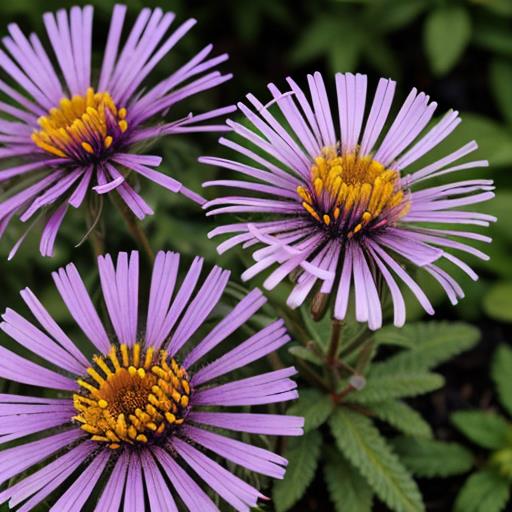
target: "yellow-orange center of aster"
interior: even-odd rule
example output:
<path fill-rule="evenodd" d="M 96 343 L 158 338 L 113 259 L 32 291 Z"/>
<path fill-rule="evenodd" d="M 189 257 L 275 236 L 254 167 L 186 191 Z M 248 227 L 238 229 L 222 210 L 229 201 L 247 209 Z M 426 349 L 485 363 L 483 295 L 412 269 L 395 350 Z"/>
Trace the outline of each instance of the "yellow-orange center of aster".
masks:
<path fill-rule="evenodd" d="M 361 156 L 355 153 L 340 155 L 335 148 L 324 148 L 321 155 L 316 158 L 310 172 L 310 186 L 298 186 L 297 192 L 307 213 L 321 224 L 343 233 L 350 238 L 367 227 L 380 227 L 391 220 L 396 221 L 408 212 L 409 202 L 400 186 L 400 176 L 398 171 L 386 167 L 369 156 Z"/>
<path fill-rule="evenodd" d="M 104 443 L 114 450 L 124 444 L 143 444 L 161 439 L 173 429 L 183 423 L 188 413 L 191 389 L 187 372 L 163 350 L 157 353 L 150 347 L 143 354 L 139 343 L 130 348 L 125 345 L 113 346 L 107 357 L 95 356 L 95 366 L 87 369 L 88 377 L 77 380 L 82 392 L 74 394 L 73 399 L 77 415 L 72 418 L 81 423 L 81 428 L 90 434 L 93 441 Z"/>
<path fill-rule="evenodd" d="M 89 88 L 84 96 L 76 95 L 70 99 L 66 98 L 61 99 L 58 108 L 51 109 L 48 115 L 39 118 L 38 123 L 41 129 L 32 134 L 32 139 L 38 147 L 51 154 L 59 157 L 86 160 L 93 156 L 100 156 L 111 147 L 114 141 L 127 130 L 128 124 L 126 119 L 127 113 L 126 107 L 118 109 L 108 92 L 95 92 L 93 88 Z"/>

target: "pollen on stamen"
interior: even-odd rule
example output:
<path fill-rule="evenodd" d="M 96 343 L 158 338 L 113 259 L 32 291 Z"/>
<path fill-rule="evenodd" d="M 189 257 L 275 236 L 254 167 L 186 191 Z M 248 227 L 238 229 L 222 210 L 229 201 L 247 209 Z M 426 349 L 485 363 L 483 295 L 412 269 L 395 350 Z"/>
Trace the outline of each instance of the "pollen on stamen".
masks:
<path fill-rule="evenodd" d="M 165 351 L 156 352 L 151 347 L 143 353 L 139 343 L 130 348 L 124 345 L 118 347 L 112 346 L 107 357 L 99 356 L 94 357 L 95 367 L 88 368 L 86 377 L 76 380 L 83 391 L 72 396 L 77 415 L 72 418 L 80 423 L 80 428 L 91 435 L 91 440 L 107 445 L 110 449 L 116 449 L 125 444 L 143 444 L 160 441 L 175 428 L 184 422 L 189 410 L 191 388 L 187 371 L 173 359 L 169 359 Z"/>
<path fill-rule="evenodd" d="M 406 214 L 410 206 L 407 194 L 400 186 L 400 173 L 396 170 L 386 168 L 370 156 L 362 156 L 356 153 L 346 154 L 339 154 L 336 148 L 324 148 L 321 155 L 316 158 L 311 168 L 309 184 L 297 186 L 297 193 L 304 209 L 312 218 L 320 223 L 334 236 L 349 238 L 397 221 Z"/>
<path fill-rule="evenodd" d="M 42 116 L 38 121 L 41 129 L 32 133 L 32 140 L 40 148 L 46 152 L 58 157 L 80 161 L 89 160 L 93 157 L 100 157 L 119 141 L 128 128 L 126 107 L 118 109 L 108 92 L 96 92 L 90 87 L 84 96 L 76 95 L 70 99 L 64 98 L 60 101 L 59 106 L 50 110 L 47 116 Z"/>

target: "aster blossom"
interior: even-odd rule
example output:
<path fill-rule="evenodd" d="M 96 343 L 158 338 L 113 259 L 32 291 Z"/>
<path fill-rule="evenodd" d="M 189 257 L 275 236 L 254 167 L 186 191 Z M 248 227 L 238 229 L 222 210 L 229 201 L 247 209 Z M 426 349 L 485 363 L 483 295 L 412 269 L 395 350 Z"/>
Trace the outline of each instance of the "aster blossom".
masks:
<path fill-rule="evenodd" d="M 216 266 L 201 280 L 202 259 L 196 257 L 178 286 L 179 254 L 168 252 L 158 252 L 152 273 L 145 325 L 139 325 L 139 274 L 138 253 L 119 253 L 116 264 L 109 255 L 98 259 L 101 290 L 112 328 L 105 327 L 73 263 L 52 274 L 58 291 L 74 320 L 86 337 L 93 356 L 87 356 L 50 315 L 38 298 L 27 288 L 20 293 L 39 326 L 7 308 L 0 328 L 18 343 L 17 347 L 36 354 L 38 363 L 4 347 L 0 347 L 0 377 L 45 390 L 44 396 L 0 394 L 0 444 L 16 441 L 16 446 L 0 450 L 0 481 L 3 485 L 18 474 L 24 477 L 0 493 L 0 503 L 9 500 L 9 506 L 27 512 L 58 490 L 52 511 L 80 511 L 95 491 L 99 497 L 94 510 L 114 512 L 123 504 L 123 511 L 177 511 L 177 496 L 190 511 L 214 511 L 218 509 L 202 488 L 206 485 L 238 511 L 249 511 L 263 495 L 213 459 L 221 458 L 260 474 L 282 479 L 287 461 L 270 451 L 215 431 L 218 430 L 263 435 L 302 435 L 303 418 L 248 411 L 249 407 L 296 399 L 295 368 L 289 367 L 245 378 L 228 379 L 231 372 L 243 368 L 287 343 L 289 338 L 282 320 L 276 320 L 220 356 L 218 349 L 263 306 L 265 299 L 258 289 L 251 291 L 213 327 L 205 328 L 205 323 L 220 300 L 230 273 Z M 203 359 L 215 348 L 215 357 L 208 362 Z M 51 398 L 48 390 L 57 390 L 58 396 Z"/>
<path fill-rule="evenodd" d="M 251 220 L 217 227 L 208 236 L 231 235 L 217 247 L 220 253 L 240 244 L 245 248 L 259 246 L 253 253 L 255 263 L 241 277 L 246 280 L 271 267 L 277 266 L 264 281 L 265 288 L 271 289 L 292 273 L 297 278 L 287 303 L 292 308 L 300 306 L 315 288 L 327 295 L 333 294 L 333 317 L 341 320 L 345 318 L 352 294 L 354 298 L 356 319 L 375 330 L 382 325 L 381 288 L 387 288 L 392 299 L 395 325 L 404 325 L 407 310 L 399 283 L 408 287 L 429 315 L 434 310 L 425 293 L 410 274 L 407 266 L 423 268 L 440 284 L 454 305 L 464 294 L 460 285 L 439 263 L 445 259 L 476 280 L 477 275 L 453 250 L 487 259 L 485 254 L 463 240 L 490 242 L 490 237 L 458 228 L 465 225 L 487 226 L 496 219 L 489 215 L 460 208 L 493 198 L 493 181 L 486 179 L 467 179 L 428 187 L 428 181 L 446 175 L 488 165 L 487 161 L 460 161 L 478 147 L 474 141 L 421 168 L 411 171 L 411 166 L 446 138 L 461 121 L 457 111 L 450 111 L 428 129 L 437 105 L 425 94 L 413 89 L 386 130 L 396 85 L 392 80 L 380 79 L 372 103 L 367 105 L 367 76 L 336 73 L 337 115 L 333 115 L 322 76 L 317 73 L 307 76 L 310 99 L 294 80 L 287 78 L 290 89 L 282 93 L 274 83 L 268 86 L 273 99 L 265 105 L 252 94 L 247 95 L 249 106 L 241 102 L 237 105 L 244 122 L 226 121 L 236 135 L 236 140 L 221 138 L 219 143 L 239 154 L 235 159 L 204 157 L 200 161 L 238 173 L 239 179 L 225 179 L 206 182 L 203 187 L 217 186 L 241 189 L 244 194 L 221 196 L 206 203 L 207 215 L 229 214 L 251 214 Z"/>
<path fill-rule="evenodd" d="M 43 255 L 51 256 L 58 231 L 69 207 L 80 208 L 88 193 L 99 194 L 116 193 L 137 218 L 141 219 L 154 212 L 140 195 L 129 178 L 130 174 L 148 179 L 173 192 L 179 192 L 199 203 L 204 202 L 200 196 L 157 169 L 163 159 L 157 155 L 140 153 L 142 146 L 163 135 L 204 131 L 225 130 L 224 126 L 207 123 L 212 119 L 232 111 L 231 106 L 196 115 L 178 116 L 171 120 L 167 113 L 188 97 L 217 86 L 232 78 L 213 69 L 228 58 L 226 54 L 211 57 L 212 45 L 206 47 L 162 81 L 150 87 L 145 83 L 152 71 L 197 22 L 191 18 L 173 29 L 174 13 L 142 8 L 123 43 L 126 7 L 118 4 L 113 10 L 104 53 L 98 76 L 92 71 L 93 7 L 87 6 L 45 14 L 43 18 L 53 55 L 47 52 L 37 34 L 25 35 L 15 23 L 8 26 L 9 35 L 2 39 L 6 51 L 0 50 L 0 66 L 9 80 L 0 80 L 0 89 L 10 100 L 0 103 L 0 158 L 3 168 L 0 172 L 0 183 L 22 179 L 22 185 L 15 187 L 7 186 L 7 198 L 0 203 L 0 237 L 14 216 L 26 223 L 43 215 L 45 224 L 39 248 Z M 14 246 L 11 257 L 16 251 L 23 238 Z"/>

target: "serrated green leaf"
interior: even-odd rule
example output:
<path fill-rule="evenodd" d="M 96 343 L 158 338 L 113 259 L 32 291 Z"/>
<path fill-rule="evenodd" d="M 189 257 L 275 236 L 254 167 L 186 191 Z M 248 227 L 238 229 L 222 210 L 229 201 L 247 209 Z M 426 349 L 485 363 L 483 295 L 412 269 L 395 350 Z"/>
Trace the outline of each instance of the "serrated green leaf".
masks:
<path fill-rule="evenodd" d="M 510 94 L 510 85 L 512 82 L 512 63 L 504 59 L 496 58 L 491 62 L 490 71 L 490 82 L 493 94 L 499 108 L 500 112 L 507 121 L 512 125 L 512 94 Z"/>
<path fill-rule="evenodd" d="M 496 413 L 474 410 L 476 411 L 460 411 L 456 412 L 451 415 L 451 421 L 465 436 L 478 445 L 491 450 L 499 449 L 505 446 L 510 436 L 511 428 L 508 422 Z"/>
<path fill-rule="evenodd" d="M 490 288 L 484 297 L 483 304 L 485 312 L 493 319 L 506 322 L 512 322 L 512 282 L 499 282 Z"/>
<path fill-rule="evenodd" d="M 430 439 L 416 439 L 403 436 L 393 440 L 392 444 L 395 450 L 398 454 L 401 460 L 410 471 L 417 476 L 429 478 L 436 477 L 445 477 L 457 475 L 464 473 L 470 470 L 473 465 L 474 459 L 472 453 L 461 445 L 453 442 L 446 442 Z"/>
<path fill-rule="evenodd" d="M 385 344 L 396 345 L 415 350 L 431 342 L 435 342 L 435 345 L 443 345 L 451 344 L 459 347 L 459 353 L 474 346 L 480 338 L 480 334 L 477 328 L 469 324 L 461 322 L 430 321 L 428 322 L 419 322 L 408 324 L 401 328 L 391 326 L 383 328 L 376 333 L 375 338 L 379 344 Z M 453 351 L 446 354 L 441 362 L 449 359 L 453 357 Z M 437 359 L 431 366 L 438 364 Z"/>
<path fill-rule="evenodd" d="M 292 439 L 284 455 L 288 461 L 287 471 L 284 479 L 276 482 L 273 488 L 273 498 L 277 512 L 285 512 L 295 504 L 303 495 L 313 479 L 315 475 L 321 450 L 322 440 L 321 434 L 318 431 L 314 430 L 299 438 Z"/>
<path fill-rule="evenodd" d="M 422 371 L 431 369 L 451 359 L 457 355 L 474 347 L 480 338 L 480 332 L 474 327 L 468 324 L 462 323 L 434 322 L 425 322 L 406 325 L 402 328 L 387 327 L 376 333 L 377 343 L 394 344 L 410 348 L 410 351 L 402 351 L 382 362 L 374 363 L 372 369 L 372 375 L 382 375 L 404 370 L 411 371 Z"/>
<path fill-rule="evenodd" d="M 499 512 L 505 509 L 505 506 L 510 496 L 510 484 L 507 480 L 491 470 L 486 469 L 473 474 L 467 479 L 458 496 L 455 503 L 454 512 Z"/>
<path fill-rule="evenodd" d="M 355 468 L 344 458 L 342 454 L 336 451 L 328 460 L 324 467 L 324 475 L 331 501 L 333 502 L 336 512 L 371 512 L 373 492 L 368 484 Z"/>
<path fill-rule="evenodd" d="M 505 408 L 508 413 L 512 416 L 512 349 L 506 345 L 500 345 L 494 354 L 491 371 L 491 375 L 495 384 L 501 405 Z"/>
<path fill-rule="evenodd" d="M 332 433 L 340 450 L 354 466 L 358 469 L 381 500 L 391 509 L 396 512 L 417 512 L 425 510 L 418 488 L 412 477 L 402 464 L 369 418 L 340 406 L 331 417 L 329 421 Z"/>
<path fill-rule="evenodd" d="M 441 375 L 433 373 L 422 373 L 404 372 L 390 375 L 375 376 L 369 378 L 365 387 L 360 391 L 355 391 L 349 395 L 345 400 L 351 403 L 366 404 L 400 398 L 411 397 L 430 392 L 440 388 L 444 385 L 444 379 Z"/>
<path fill-rule="evenodd" d="M 428 16 L 425 23 L 424 41 L 425 49 L 431 65 L 432 70 L 439 75 L 444 74 L 450 70 L 456 63 L 468 44 L 471 34 L 471 21 L 467 11 L 463 6 L 447 5 L 433 10 Z"/>
<path fill-rule="evenodd" d="M 329 395 L 322 393 L 315 389 L 304 389 L 300 391 L 299 398 L 289 409 L 288 413 L 292 415 L 303 416 L 305 420 L 304 431 L 307 432 L 320 427 L 328 418 L 334 409 L 334 404 Z"/>
<path fill-rule="evenodd" d="M 432 438 L 432 431 L 429 425 L 418 412 L 405 403 L 397 400 L 389 400 L 391 401 L 380 402 L 376 404 L 371 404 L 368 406 L 372 413 L 379 419 L 389 424 L 402 433 L 415 437 Z"/>

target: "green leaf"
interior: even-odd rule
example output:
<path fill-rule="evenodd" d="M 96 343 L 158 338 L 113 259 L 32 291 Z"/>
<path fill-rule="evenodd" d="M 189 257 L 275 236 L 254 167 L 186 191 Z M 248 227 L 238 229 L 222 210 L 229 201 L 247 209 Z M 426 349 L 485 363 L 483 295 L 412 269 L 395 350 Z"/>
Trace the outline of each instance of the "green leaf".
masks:
<path fill-rule="evenodd" d="M 411 397 L 430 392 L 434 390 L 438 389 L 444 385 L 444 379 L 440 374 L 430 373 L 406 372 L 389 375 L 378 376 L 369 378 L 365 387 L 360 391 L 355 391 L 348 396 L 346 400 L 351 403 L 366 404 L 389 400 L 399 398 Z"/>
<path fill-rule="evenodd" d="M 302 389 L 300 393 L 299 399 L 289 408 L 288 413 L 294 415 L 303 416 L 305 420 L 304 431 L 307 432 L 318 428 L 326 421 L 334 409 L 334 404 L 329 395 L 321 393 L 321 392 L 315 389 Z"/>
<path fill-rule="evenodd" d="M 337 450 L 328 460 L 324 468 L 324 475 L 331 500 L 335 507 L 336 512 L 371 512 L 373 492 L 365 480 L 359 473 Z"/>
<path fill-rule="evenodd" d="M 426 0 L 394 0 L 391 2 L 375 2 L 371 3 L 366 12 L 367 23 L 370 23 L 380 33 L 386 33 L 397 30 L 411 23 L 424 11 L 428 4 Z M 375 19 L 379 19 L 379 23 L 375 25 Z"/>
<path fill-rule="evenodd" d="M 512 322 L 512 282 L 499 282 L 492 286 L 484 297 L 483 302 L 483 306 L 487 315 L 496 320 L 507 322 Z"/>
<path fill-rule="evenodd" d="M 321 450 L 322 440 L 321 434 L 318 431 L 314 430 L 301 437 L 291 440 L 289 446 L 284 455 L 288 461 L 287 471 L 284 479 L 276 482 L 273 488 L 273 498 L 277 512 L 285 512 L 295 504 L 303 495 L 313 479 L 315 475 Z"/>
<path fill-rule="evenodd" d="M 491 376 L 496 386 L 501 405 L 505 408 L 508 413 L 512 416 L 512 349 L 506 345 L 500 345 L 494 354 L 491 370 Z"/>
<path fill-rule="evenodd" d="M 402 464 L 369 418 L 345 408 L 341 407 L 330 418 L 329 423 L 338 447 L 351 463 L 358 469 L 381 500 L 391 509 L 396 512 L 416 512 L 425 510 L 418 488 L 412 477 Z"/>
<path fill-rule="evenodd" d="M 431 67 L 434 73 L 441 75 L 449 71 L 456 63 L 468 44 L 471 34 L 471 21 L 467 11 L 463 6 L 448 5 L 433 10 L 428 16 L 425 23 L 424 42 L 427 55 L 430 61 Z"/>
<path fill-rule="evenodd" d="M 313 364 L 321 366 L 323 363 L 322 359 L 316 354 L 307 348 L 299 345 L 296 345 L 289 348 L 288 350 L 293 356 L 306 361 L 313 363 Z"/>
<path fill-rule="evenodd" d="M 512 16 L 512 3 L 508 0 L 470 0 L 475 4 L 480 5 L 486 9 L 498 15 L 503 16 Z"/>
<path fill-rule="evenodd" d="M 510 85 L 512 82 L 512 63 L 504 59 L 496 58 L 491 62 L 490 71 L 490 82 L 493 94 L 499 108 L 500 112 L 508 123 L 512 125 L 512 95 L 510 92 Z"/>
<path fill-rule="evenodd" d="M 301 317 L 308 332 L 321 348 L 325 350 L 329 344 L 332 321 L 329 314 L 325 314 L 322 319 L 318 321 L 314 321 L 311 314 L 309 305 L 303 305 L 300 309 Z"/>
<path fill-rule="evenodd" d="M 405 403 L 397 400 L 388 400 L 390 401 L 380 402 L 376 404 L 370 404 L 369 408 L 375 417 L 389 424 L 402 433 L 415 437 L 432 438 L 432 431 L 429 425 L 418 412 Z"/>
<path fill-rule="evenodd" d="M 299 40 L 290 57 L 292 62 L 296 64 L 303 64 L 315 58 L 326 57 L 333 71 L 351 71 L 356 67 L 364 41 L 364 31 L 353 17 L 349 18 L 337 13 L 328 13 L 321 16 L 317 16 L 308 27 L 302 32 L 302 36 Z"/>
<path fill-rule="evenodd" d="M 493 53 L 508 56 L 512 56 L 512 36 L 509 24 L 509 20 L 500 20 L 495 17 L 490 18 L 476 19 L 476 26 L 473 32 L 473 42 L 482 47 L 493 52 Z"/>
<path fill-rule="evenodd" d="M 505 419 L 495 413 L 479 411 L 460 411 L 456 412 L 451 415 L 451 421 L 465 436 L 478 445 L 491 450 L 495 450 L 504 447 L 510 435 L 510 426 Z"/>
<path fill-rule="evenodd" d="M 363 48 L 364 58 L 375 70 L 382 74 L 398 79 L 401 77 L 401 71 L 399 63 L 391 47 L 385 37 L 376 37 L 367 39 Z"/>
<path fill-rule="evenodd" d="M 401 460 L 409 470 L 413 472 L 416 476 L 429 478 L 436 477 L 445 477 L 462 474 L 470 470 L 474 461 L 472 453 L 460 444 L 444 442 L 431 439 L 416 439 L 402 436 L 393 440 L 392 443 Z"/>
<path fill-rule="evenodd" d="M 510 484 L 507 480 L 491 470 L 484 469 L 472 475 L 467 479 L 458 496 L 454 508 L 454 512 L 499 512 L 503 510 L 510 496 Z"/>
<path fill-rule="evenodd" d="M 406 325 L 402 328 L 387 327 L 376 333 L 376 339 L 378 343 L 395 344 L 410 348 L 410 351 L 402 351 L 382 362 L 374 363 L 372 370 L 372 375 L 381 375 L 403 370 L 412 371 L 422 371 L 431 369 L 451 359 L 457 355 L 472 348 L 480 340 L 480 333 L 476 328 L 468 324 L 460 323 L 436 322 L 427 322 Z"/>
<path fill-rule="evenodd" d="M 340 28 L 340 20 L 330 13 L 325 15 L 316 17 L 303 31 L 297 45 L 292 52 L 291 59 L 295 64 L 302 64 L 312 59 L 326 55 L 335 41 Z M 345 26 L 345 22 L 341 20 L 341 25 Z"/>
<path fill-rule="evenodd" d="M 362 48 L 361 38 L 359 32 L 350 30 L 350 32 L 345 31 L 343 37 L 339 37 L 336 45 L 331 48 L 328 55 L 330 68 L 333 73 L 340 72 L 338 71 L 346 72 L 355 71 L 359 60 Z"/>

